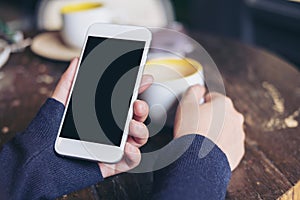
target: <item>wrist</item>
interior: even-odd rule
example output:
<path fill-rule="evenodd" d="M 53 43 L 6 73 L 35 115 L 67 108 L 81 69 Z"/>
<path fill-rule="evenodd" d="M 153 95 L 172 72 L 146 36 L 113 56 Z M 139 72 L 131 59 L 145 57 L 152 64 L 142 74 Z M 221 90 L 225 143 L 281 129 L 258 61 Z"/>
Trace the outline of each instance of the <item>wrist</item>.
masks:
<path fill-rule="evenodd" d="M 207 132 L 203 131 L 195 130 L 187 130 L 178 132 L 175 133 L 174 131 L 174 139 L 176 139 L 184 136 L 193 135 L 199 135 L 204 137 L 208 137 Z"/>
<path fill-rule="evenodd" d="M 102 163 L 98 163 L 98 166 L 102 175 L 103 178 L 107 178 L 111 176 L 115 175 L 115 171 L 112 167 L 108 167 L 106 164 Z"/>

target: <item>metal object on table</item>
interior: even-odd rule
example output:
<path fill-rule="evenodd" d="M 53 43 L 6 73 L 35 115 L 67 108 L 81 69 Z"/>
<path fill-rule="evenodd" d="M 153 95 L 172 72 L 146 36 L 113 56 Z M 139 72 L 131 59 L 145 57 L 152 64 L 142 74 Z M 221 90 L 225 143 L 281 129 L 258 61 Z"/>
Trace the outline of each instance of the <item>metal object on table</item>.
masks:
<path fill-rule="evenodd" d="M 31 39 L 29 38 L 26 39 L 21 41 L 17 43 L 11 44 L 12 45 L 8 44 L 5 40 L 0 40 L 0 68 L 7 62 L 9 58 L 11 53 L 19 52 L 23 50 L 28 46 L 31 44 Z"/>
<path fill-rule="evenodd" d="M 11 53 L 18 52 L 22 51 L 23 50 L 32 43 L 30 38 L 24 39 L 24 37 L 23 32 L 19 31 L 15 31 L 9 28 L 9 26 L 4 22 L 0 20 L 0 36 L 5 39 L 0 39 L 0 68 L 7 62 L 9 58 Z"/>

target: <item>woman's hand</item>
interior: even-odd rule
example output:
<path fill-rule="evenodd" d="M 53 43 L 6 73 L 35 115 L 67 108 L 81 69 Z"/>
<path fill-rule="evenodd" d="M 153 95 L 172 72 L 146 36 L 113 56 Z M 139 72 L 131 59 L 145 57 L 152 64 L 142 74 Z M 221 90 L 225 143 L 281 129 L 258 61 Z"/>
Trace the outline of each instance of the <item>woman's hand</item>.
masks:
<path fill-rule="evenodd" d="M 141 154 L 139 148 L 147 142 L 149 135 L 148 129 L 144 123 L 148 115 L 149 111 L 148 105 L 143 101 L 137 100 L 134 104 L 133 108 L 134 114 L 134 119 L 130 123 L 128 140 L 125 146 L 125 153 L 123 159 L 119 162 L 115 164 L 98 163 L 101 171 L 104 178 L 115 175 L 122 172 L 125 172 L 132 169 L 137 166 L 140 162 L 141 158 Z M 66 71 L 62 76 L 52 96 L 55 99 L 66 105 L 69 94 L 74 78 L 78 63 L 78 57 L 72 60 L 70 65 Z M 142 79 L 141 85 L 139 91 L 140 94 L 147 89 L 152 84 L 153 80 L 152 76 L 145 75 Z"/>
<path fill-rule="evenodd" d="M 190 87 L 183 97 L 178 107 L 175 120 L 174 135 L 175 138 L 190 134 L 197 134 L 205 136 L 214 142 L 227 156 L 232 171 L 237 167 L 243 156 L 245 150 L 244 146 L 245 134 L 243 128 L 244 117 L 235 109 L 231 100 L 227 97 L 218 93 L 210 93 L 205 96 L 205 88 L 196 84 L 195 86 Z M 200 105 L 199 102 L 204 96 L 205 100 L 205 103 Z"/>

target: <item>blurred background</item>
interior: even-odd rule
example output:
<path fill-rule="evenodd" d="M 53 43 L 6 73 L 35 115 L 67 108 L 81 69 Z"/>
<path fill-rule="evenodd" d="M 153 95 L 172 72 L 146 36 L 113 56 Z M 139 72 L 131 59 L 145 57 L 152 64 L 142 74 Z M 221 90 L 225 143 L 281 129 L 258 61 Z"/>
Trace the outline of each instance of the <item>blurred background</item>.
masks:
<path fill-rule="evenodd" d="M 183 0 L 171 0 L 172 5 L 176 21 L 180 22 L 185 26 L 187 30 L 198 31 L 209 34 L 234 39 L 241 42 L 257 46 L 268 50 L 287 60 L 299 68 L 300 64 L 300 5 L 299 1 L 277 0 Z M 25 31 L 32 30 L 35 28 L 44 29 L 39 20 L 41 13 L 41 5 L 48 1 L 42 0 L 1 0 L 0 3 L 1 10 L 0 19 L 6 22 L 10 22 L 10 26 L 18 28 Z M 161 1 L 167 2 L 166 0 Z"/>

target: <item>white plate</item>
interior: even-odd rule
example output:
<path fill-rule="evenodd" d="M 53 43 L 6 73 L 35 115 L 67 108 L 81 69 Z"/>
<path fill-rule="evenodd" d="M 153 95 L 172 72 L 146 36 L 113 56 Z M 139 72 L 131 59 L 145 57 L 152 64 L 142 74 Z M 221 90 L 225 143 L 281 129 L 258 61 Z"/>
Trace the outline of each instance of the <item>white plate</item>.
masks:
<path fill-rule="evenodd" d="M 73 59 L 75 57 L 79 57 L 80 55 L 80 49 L 76 49 L 66 46 L 61 39 L 60 36 L 59 32 L 47 32 L 39 35 L 34 38 L 31 46 L 31 50 L 38 55 L 42 56 L 43 57 L 55 60 L 64 61 L 69 61 Z"/>

